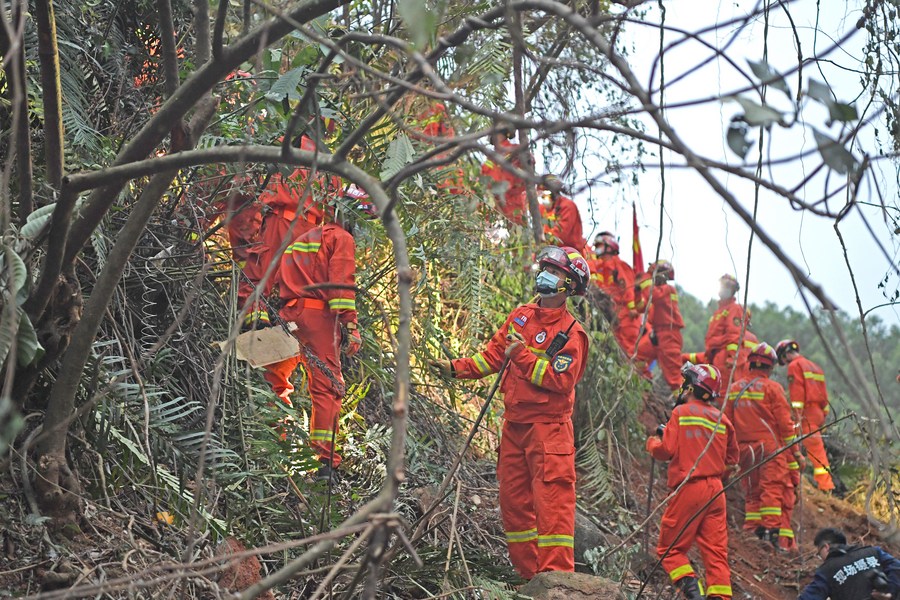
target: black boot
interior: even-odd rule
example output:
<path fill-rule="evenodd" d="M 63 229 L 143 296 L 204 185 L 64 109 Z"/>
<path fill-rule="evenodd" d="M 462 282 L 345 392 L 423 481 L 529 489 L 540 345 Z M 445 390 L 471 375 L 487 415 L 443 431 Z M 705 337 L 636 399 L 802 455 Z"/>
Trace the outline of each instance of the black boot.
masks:
<path fill-rule="evenodd" d="M 688 576 L 680 579 L 675 583 L 676 586 L 682 594 L 687 600 L 703 600 L 704 596 L 701 594 L 697 578 L 692 576 Z"/>
<path fill-rule="evenodd" d="M 754 533 L 758 539 L 763 540 L 767 539 L 766 538 L 767 532 L 766 528 L 762 526 L 758 526 L 754 531 Z"/>

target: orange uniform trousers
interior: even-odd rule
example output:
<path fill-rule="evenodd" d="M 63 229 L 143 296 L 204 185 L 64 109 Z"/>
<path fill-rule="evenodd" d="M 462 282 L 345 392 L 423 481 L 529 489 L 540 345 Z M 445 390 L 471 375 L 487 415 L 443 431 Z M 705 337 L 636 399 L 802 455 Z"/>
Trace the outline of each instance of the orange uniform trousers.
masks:
<path fill-rule="evenodd" d="M 817 432 L 802 440 L 813 468 L 814 478 L 820 490 L 829 491 L 835 488 L 830 472 L 830 467 L 821 432 Z M 806 435 L 820 428 L 825 423 L 826 415 L 820 405 L 806 403 L 801 421 L 802 434 Z"/>
<path fill-rule="evenodd" d="M 697 576 L 686 554 L 695 542 L 698 546 L 706 572 L 707 596 L 732 597 L 728 556 L 728 542 L 725 495 L 720 493 L 723 489 L 722 480 L 716 477 L 689 480 L 669 503 L 662 517 L 657 552 L 662 561 L 662 565 L 673 583 L 687 576 Z M 701 508 L 717 494 L 720 494 L 705 508 Z"/>
<path fill-rule="evenodd" d="M 630 316 L 630 311 L 626 310 L 621 310 L 618 316 L 618 323 L 615 329 L 614 334 L 618 343 L 626 355 L 630 357 L 635 353 L 636 344 L 640 327 L 641 318 L 637 316 Z"/>
<path fill-rule="evenodd" d="M 510 561 L 523 578 L 530 579 L 539 571 L 574 571 L 575 468 L 574 459 L 574 433 L 571 421 L 560 423 L 516 423 L 505 421 L 502 430 L 497 469 L 501 517 L 506 532 Z"/>
<path fill-rule="evenodd" d="M 656 359 L 665 380 L 672 390 L 680 389 L 683 379 L 681 372 L 682 360 L 681 362 L 683 338 L 681 329 L 677 328 L 654 330 L 659 344 L 653 347 L 647 334 L 639 341 L 637 359 L 648 363 L 654 359 Z"/>
<path fill-rule="evenodd" d="M 769 529 L 779 529 L 782 523 L 786 481 L 789 476 L 786 456 L 784 452 L 763 463 L 767 456 L 776 450 L 772 442 L 757 441 L 749 443 L 739 442 L 741 471 L 747 471 L 757 465 L 762 465 L 751 471 L 743 480 L 745 496 L 745 514 L 744 529 L 754 530 L 759 526 Z"/>
<path fill-rule="evenodd" d="M 787 464 L 789 472 L 789 477 L 784 488 L 784 496 L 782 502 L 782 518 L 779 533 L 779 543 L 780 547 L 787 550 L 791 550 L 797 547 L 791 521 L 794 508 L 796 504 L 801 483 L 799 466 L 797 462 L 792 459 Z"/>
<path fill-rule="evenodd" d="M 321 308 L 286 307 L 279 312 L 285 320 L 294 321 L 298 327 L 293 333 L 308 352 L 319 359 L 330 372 L 331 378 L 318 366 L 308 359 L 305 353 L 265 367 L 264 377 L 279 398 L 291 406 L 290 396 L 294 389 L 291 379 L 296 366 L 302 362 L 307 374 L 308 391 L 312 406 L 309 435 L 310 446 L 316 451 L 319 460 L 331 463 L 335 468 L 341 463 L 341 456 L 335 452 L 332 441 L 337 435 L 344 383 L 342 375 L 339 352 L 340 344 L 340 333 L 336 314 L 324 308 L 324 301 Z M 332 382 L 332 376 L 339 386 Z"/>

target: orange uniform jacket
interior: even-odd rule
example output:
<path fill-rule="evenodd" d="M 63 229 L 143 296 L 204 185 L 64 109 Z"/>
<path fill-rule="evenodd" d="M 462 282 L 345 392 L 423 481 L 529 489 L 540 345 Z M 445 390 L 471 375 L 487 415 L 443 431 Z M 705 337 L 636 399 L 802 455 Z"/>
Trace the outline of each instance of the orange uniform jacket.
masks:
<path fill-rule="evenodd" d="M 546 210 L 544 215 L 548 222 L 547 233 L 557 239 L 562 245 L 580 249 L 586 245 L 583 236 L 583 229 L 580 214 L 576 205 L 571 199 L 561 196 L 556 196 L 551 206 Z"/>
<path fill-rule="evenodd" d="M 487 160 L 482 166 L 481 174 L 489 179 L 488 183 L 502 213 L 511 221 L 518 224 L 523 224 L 526 211 L 526 192 L 524 182 L 519 178 L 491 160 Z M 521 168 L 521 162 L 514 151 L 519 147 L 507 141 L 495 148 L 497 152 L 503 154 L 510 163 L 517 168 Z M 504 189 L 502 195 L 497 193 Z"/>
<path fill-rule="evenodd" d="M 285 301 L 285 307 L 290 308 L 301 303 L 305 299 L 317 299 L 326 304 L 328 309 L 337 314 L 340 323 L 356 322 L 357 318 L 354 287 L 355 261 L 355 243 L 351 234 L 335 224 L 326 224 L 311 229 L 296 239 L 284 252 L 276 280 L 279 284 L 280 296 Z M 307 288 L 318 284 L 341 286 L 316 289 Z"/>
<path fill-rule="evenodd" d="M 728 344 L 736 344 L 739 340 L 744 318 L 744 309 L 733 297 L 720 301 L 717 309 L 710 318 L 705 340 L 705 350 L 708 358 L 712 353 L 724 350 Z"/>
<path fill-rule="evenodd" d="M 514 309 L 503 325 L 488 342 L 484 350 L 469 358 L 456 359 L 452 361 L 455 377 L 466 379 L 480 378 L 498 371 L 503 361 L 507 344 L 506 335 L 511 328 L 524 337 L 528 348 L 520 346 L 513 353 L 500 386 L 500 391 L 504 393 L 505 419 L 515 423 L 544 423 L 565 422 L 570 419 L 574 408 L 575 384 L 583 375 L 588 352 L 588 338 L 581 326 L 568 311 L 566 306 L 552 309 L 529 303 Z M 568 343 L 552 358 L 547 357 L 544 352 L 558 332 L 565 332 L 571 326 Z"/>
<path fill-rule="evenodd" d="M 817 410 L 823 413 L 828 413 L 828 397 L 824 373 L 821 367 L 801 355 L 789 363 L 787 370 L 788 383 L 791 405 L 793 409 L 804 413 Z"/>
<path fill-rule="evenodd" d="M 650 323 L 653 329 L 657 331 L 677 329 L 684 329 L 684 323 L 679 309 L 678 300 L 678 295 L 676 289 L 670 284 L 657 285 L 653 286 Z M 681 350 L 679 347 L 678 352 L 680 357 Z"/>
<path fill-rule="evenodd" d="M 620 312 L 624 311 L 635 310 L 634 281 L 634 273 L 632 267 L 618 256 L 614 255 L 606 255 L 591 261 L 590 267 L 592 280 L 597 286 L 614 300 Z"/>
<path fill-rule="evenodd" d="M 795 429 L 788 407 L 788 403 L 781 385 L 765 376 L 759 375 L 760 371 L 753 371 L 754 378 L 741 380 L 733 383 L 729 390 L 725 412 L 736 428 L 738 443 L 766 442 L 766 448 L 774 449 L 790 443 L 795 440 Z"/>
<path fill-rule="evenodd" d="M 275 254 L 286 241 L 295 239 L 321 221 L 324 203 L 341 189 L 341 179 L 335 176 L 326 176 L 320 173 L 315 180 L 307 185 L 310 169 L 298 168 L 286 179 L 280 174 L 274 175 L 269 184 L 260 196 L 260 202 L 265 205 L 261 234 L 261 243 L 256 251 L 258 255 L 255 268 L 250 276 L 259 281 L 273 259 L 277 259 Z M 300 146 L 301 150 L 314 151 L 315 143 L 309 138 L 303 135 Z M 264 291 L 268 295 L 271 291 L 274 281 L 270 276 Z M 305 191 L 304 197 L 299 196 Z"/>
<path fill-rule="evenodd" d="M 673 411 L 662 437 L 654 436 L 647 439 L 647 449 L 656 460 L 669 461 L 667 485 L 673 490 L 686 479 L 721 478 L 725 473 L 726 466 L 739 464 L 739 452 L 735 430 L 730 420 L 712 405 L 693 399 L 686 403 L 676 406 Z M 708 449 L 703 453 L 711 436 L 715 436 Z M 696 468 L 690 472 L 696 461 Z"/>

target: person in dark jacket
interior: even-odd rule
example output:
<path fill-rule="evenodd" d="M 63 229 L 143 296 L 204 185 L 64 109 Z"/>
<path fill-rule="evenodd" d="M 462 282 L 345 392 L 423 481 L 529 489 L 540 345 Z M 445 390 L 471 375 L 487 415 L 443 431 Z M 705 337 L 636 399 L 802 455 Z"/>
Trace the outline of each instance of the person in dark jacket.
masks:
<path fill-rule="evenodd" d="M 869 600 L 890 600 L 900 597 L 900 561 L 877 546 L 848 546 L 845 535 L 838 529 L 826 528 L 819 531 L 814 540 L 818 555 L 823 563 L 816 571 L 812 582 L 803 589 L 797 600 Z"/>

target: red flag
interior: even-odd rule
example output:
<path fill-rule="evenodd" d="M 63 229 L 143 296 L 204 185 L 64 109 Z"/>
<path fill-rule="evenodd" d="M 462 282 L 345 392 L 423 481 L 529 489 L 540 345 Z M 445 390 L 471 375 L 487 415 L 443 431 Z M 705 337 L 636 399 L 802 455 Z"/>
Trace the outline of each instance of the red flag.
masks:
<path fill-rule="evenodd" d="M 644 265 L 639 236 L 639 230 L 636 211 L 636 206 L 633 202 L 633 268 L 636 276 L 644 273 Z"/>

